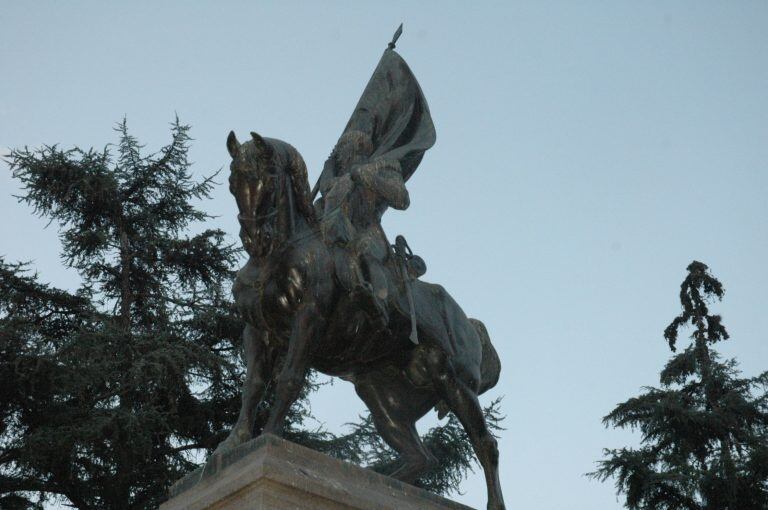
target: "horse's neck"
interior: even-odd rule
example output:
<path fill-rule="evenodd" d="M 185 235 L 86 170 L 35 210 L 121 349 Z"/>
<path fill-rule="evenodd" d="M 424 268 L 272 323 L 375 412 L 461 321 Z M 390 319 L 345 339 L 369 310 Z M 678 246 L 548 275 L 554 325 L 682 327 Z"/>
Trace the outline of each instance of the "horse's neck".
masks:
<path fill-rule="evenodd" d="M 276 206 L 275 208 L 277 212 L 272 222 L 272 228 L 273 234 L 269 247 L 265 252 L 265 257 L 273 256 L 277 252 L 282 251 L 292 240 L 299 236 L 303 236 L 306 232 L 315 226 L 309 219 L 305 217 L 298 205 L 296 199 L 290 200 L 287 193 L 288 180 L 286 179 L 280 190 L 277 194 Z"/>

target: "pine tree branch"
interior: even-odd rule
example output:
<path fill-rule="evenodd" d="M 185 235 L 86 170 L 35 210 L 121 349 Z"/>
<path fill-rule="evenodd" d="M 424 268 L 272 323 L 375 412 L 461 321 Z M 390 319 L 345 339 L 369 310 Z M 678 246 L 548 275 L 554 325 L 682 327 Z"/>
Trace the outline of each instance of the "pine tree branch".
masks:
<path fill-rule="evenodd" d="M 46 482 L 39 480 L 28 478 L 16 478 L 0 475 L 0 494 L 5 494 L 21 492 L 33 492 L 40 493 L 59 494 L 65 496 L 77 508 L 81 510 L 90 510 L 92 507 L 81 497 L 77 493 L 73 488 L 67 487 L 63 488 L 58 484 L 54 482 Z"/>
<path fill-rule="evenodd" d="M 55 484 L 38 480 L 27 478 L 15 478 L 3 475 L 0 475 L 0 493 L 27 492 L 46 492 L 61 493 L 59 489 Z"/>

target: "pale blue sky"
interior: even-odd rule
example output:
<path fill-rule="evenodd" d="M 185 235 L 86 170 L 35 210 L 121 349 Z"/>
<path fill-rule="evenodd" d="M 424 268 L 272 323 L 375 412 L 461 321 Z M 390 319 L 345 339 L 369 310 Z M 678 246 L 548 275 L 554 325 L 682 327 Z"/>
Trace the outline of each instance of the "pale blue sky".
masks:
<path fill-rule="evenodd" d="M 721 351 L 739 358 L 746 375 L 768 369 L 768 349 L 765 338 L 768 273 L 768 173 L 768 3 L 761 1 L 609 1 L 573 2 L 189 2 L 1 2 L 0 11 L 0 148 L 51 143 L 100 147 L 115 140 L 111 127 L 125 115 L 133 134 L 155 151 L 168 140 L 168 124 L 176 113 L 193 127 L 192 157 L 199 175 L 229 165 L 224 139 L 231 128 L 244 140 L 251 129 L 290 142 L 305 156 L 313 183 L 396 26 L 406 24 L 398 48 L 423 86 L 436 125 L 437 141 L 409 184 L 412 206 L 405 212 L 389 211 L 384 224 L 391 238 L 402 232 L 428 263 L 427 280 L 442 283 L 470 315 L 485 321 L 503 362 L 501 381 L 482 401 L 504 394 L 507 429 L 501 437 L 501 472 L 508 508 L 609 510 L 620 507 L 612 486 L 585 479 L 604 447 L 625 445 L 637 436 L 603 429 L 599 419 L 619 402 L 658 382 L 658 372 L 669 355 L 661 331 L 678 311 L 677 292 L 691 259 L 703 260 L 726 285 L 726 301 L 718 308 L 733 337 Z M 17 189 L 7 172 L 0 172 L 0 253 L 11 259 L 33 260 L 42 277 L 60 286 L 74 287 L 78 277 L 60 267 L 56 230 L 10 197 Z M 314 411 L 334 431 L 363 410 L 348 383 L 338 382 L 313 399 Z M 222 185 L 205 208 L 220 217 L 212 223 L 236 238 L 235 203 Z M 483 508 L 485 492 L 480 470 L 463 484 L 462 502 Z"/>

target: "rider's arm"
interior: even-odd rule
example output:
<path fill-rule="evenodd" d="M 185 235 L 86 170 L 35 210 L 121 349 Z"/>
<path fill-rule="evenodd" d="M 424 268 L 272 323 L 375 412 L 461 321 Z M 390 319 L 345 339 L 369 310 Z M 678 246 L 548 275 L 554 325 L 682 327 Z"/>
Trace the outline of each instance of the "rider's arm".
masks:
<path fill-rule="evenodd" d="M 401 174 L 399 162 L 395 161 L 381 160 L 366 164 L 354 168 L 351 174 L 353 180 L 358 183 L 371 189 L 391 207 L 400 210 L 407 209 L 410 203 L 408 192 Z"/>

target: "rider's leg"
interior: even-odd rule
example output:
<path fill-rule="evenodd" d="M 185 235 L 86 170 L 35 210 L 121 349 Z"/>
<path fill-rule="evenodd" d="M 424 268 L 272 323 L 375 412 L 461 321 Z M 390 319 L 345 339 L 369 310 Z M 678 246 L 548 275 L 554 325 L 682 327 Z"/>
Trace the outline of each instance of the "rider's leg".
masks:
<path fill-rule="evenodd" d="M 353 257 L 350 256 L 346 248 L 336 246 L 331 251 L 333 257 L 334 265 L 335 275 L 342 287 L 348 291 L 351 291 L 359 280 L 360 269 Z"/>
<path fill-rule="evenodd" d="M 384 269 L 382 261 L 374 257 L 366 256 L 364 260 L 368 270 L 369 280 L 374 290 L 375 297 L 385 303 L 388 301 L 388 285 L 387 274 Z"/>
<path fill-rule="evenodd" d="M 389 321 L 388 304 L 388 283 L 386 273 L 380 260 L 372 256 L 361 256 L 368 277 L 368 281 L 371 287 L 373 301 L 377 311 L 384 325 L 387 325 Z"/>
<path fill-rule="evenodd" d="M 366 277 L 368 266 L 363 267 L 355 254 L 347 250 L 352 248 L 338 249 L 334 257 L 337 278 L 342 286 L 349 292 L 351 297 L 369 316 L 375 318 L 381 327 L 386 326 L 388 317 L 385 308 L 377 297 L 374 285 Z"/>

